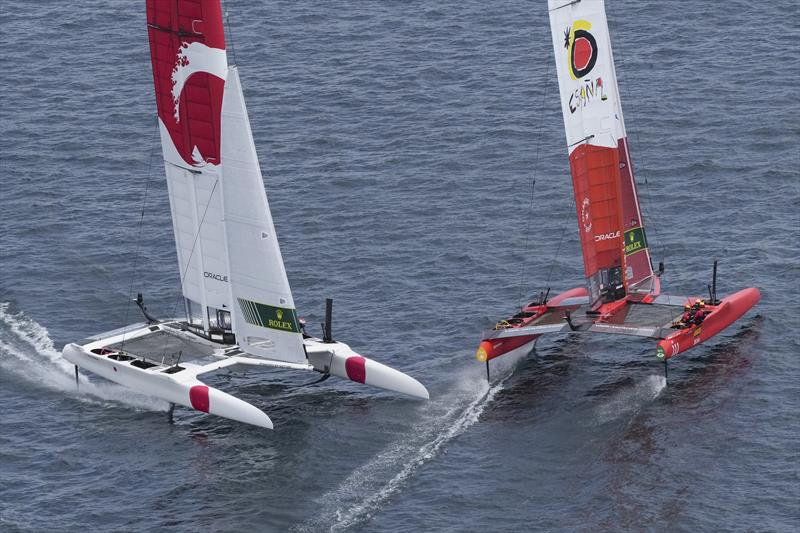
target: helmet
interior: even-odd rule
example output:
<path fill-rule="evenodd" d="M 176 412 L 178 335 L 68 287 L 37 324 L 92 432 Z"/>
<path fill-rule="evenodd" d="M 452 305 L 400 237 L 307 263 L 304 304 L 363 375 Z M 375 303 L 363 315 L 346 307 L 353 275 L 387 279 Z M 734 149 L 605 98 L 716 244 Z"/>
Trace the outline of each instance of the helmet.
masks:
<path fill-rule="evenodd" d="M 699 299 L 697 302 L 697 303 L 700 307 L 704 307 L 705 305 L 705 303 L 703 299 Z"/>
<path fill-rule="evenodd" d="M 692 306 L 688 303 L 687 303 L 683 306 L 684 310 L 690 310 Z"/>

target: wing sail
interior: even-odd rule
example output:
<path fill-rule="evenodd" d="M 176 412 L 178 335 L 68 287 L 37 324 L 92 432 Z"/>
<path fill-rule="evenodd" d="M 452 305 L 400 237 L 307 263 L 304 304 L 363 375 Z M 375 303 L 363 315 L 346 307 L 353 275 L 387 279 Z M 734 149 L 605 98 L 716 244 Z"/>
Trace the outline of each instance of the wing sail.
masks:
<path fill-rule="evenodd" d="M 206 332 L 219 326 L 219 312 L 233 307 L 228 281 L 220 182 L 222 175 L 220 156 L 221 110 L 227 64 L 221 12 L 218 1 L 169 1 L 147 0 L 147 18 L 158 118 L 182 288 L 191 322 Z"/>
<path fill-rule="evenodd" d="M 230 263 L 231 287 L 235 300 L 233 316 L 233 326 L 240 347 L 252 355 L 292 362 L 306 361 L 299 324 L 271 214 L 249 122 L 237 68 L 230 67 L 226 83 L 222 115 L 222 157 L 225 169 L 225 178 L 222 186 L 225 209 L 225 227 Z"/>
<path fill-rule="evenodd" d="M 551 27 L 576 206 L 587 283 L 593 305 L 622 299 L 631 287 L 652 276 L 652 272 L 624 129 L 611 47 L 603 1 L 566 3 L 562 0 L 549 0 Z"/>
<path fill-rule="evenodd" d="M 298 322 L 267 200 L 236 68 L 227 64 L 220 0 L 147 0 L 147 16 L 158 116 L 183 293 L 190 323 L 208 334 L 234 334 L 241 348 L 250 355 L 291 362 L 306 361 Z"/>

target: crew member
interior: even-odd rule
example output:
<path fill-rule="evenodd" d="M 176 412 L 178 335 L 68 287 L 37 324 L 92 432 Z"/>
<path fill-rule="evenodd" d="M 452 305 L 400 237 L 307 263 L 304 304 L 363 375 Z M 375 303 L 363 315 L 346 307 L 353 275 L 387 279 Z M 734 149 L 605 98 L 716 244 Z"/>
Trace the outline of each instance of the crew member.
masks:
<path fill-rule="evenodd" d="M 678 321 L 676 321 L 673 327 L 682 329 L 690 326 L 694 319 L 694 315 L 695 311 L 693 308 L 693 306 L 687 303 L 683 308 L 684 312 Z"/>
<path fill-rule="evenodd" d="M 704 320 L 708 313 L 705 308 L 705 304 L 703 299 L 696 301 L 697 310 L 696 308 L 693 319 L 693 323 L 699 326 Z"/>

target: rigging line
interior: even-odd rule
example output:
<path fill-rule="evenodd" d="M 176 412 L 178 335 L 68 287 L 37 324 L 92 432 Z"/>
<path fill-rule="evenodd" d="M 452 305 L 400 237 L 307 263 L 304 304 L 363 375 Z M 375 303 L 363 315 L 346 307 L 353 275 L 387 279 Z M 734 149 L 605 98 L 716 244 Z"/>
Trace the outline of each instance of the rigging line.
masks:
<path fill-rule="evenodd" d="M 532 181 L 525 237 L 524 251 L 522 261 L 521 278 L 518 296 L 518 303 L 520 308 L 522 308 L 522 299 L 525 293 L 526 277 L 527 271 L 525 267 L 525 262 L 527 258 L 535 193 L 536 175 L 539 166 L 544 120 L 544 105 L 546 98 L 550 80 L 549 79 L 550 63 L 546 62 L 545 80 L 539 107 L 539 124 L 536 145 L 536 150 L 535 161 L 532 176 Z"/>
<path fill-rule="evenodd" d="M 653 222 L 652 227 L 654 240 L 661 252 L 661 260 L 665 262 L 667 255 L 663 239 L 659 236 L 655 219 L 651 216 L 654 212 L 652 206 L 651 191 L 647 177 L 642 171 L 642 179 L 647 193 L 644 197 L 644 202 L 643 210 L 648 218 Z M 617 32 L 620 52 L 618 56 L 620 63 L 620 71 L 625 72 L 624 66 L 624 40 L 621 32 Z M 638 129 L 631 129 L 636 139 L 637 150 L 641 145 Z M 612 9 L 614 12 L 614 18 L 618 20 L 617 11 L 616 6 L 612 4 Z M 642 152 L 636 157 L 640 157 L 642 162 L 645 160 Z M 630 164 L 634 173 L 633 162 L 629 161 Z M 618 90 L 621 92 L 618 84 Z M 644 169 L 644 162 L 642 166 Z M 634 176 L 634 183 L 636 181 Z"/>
<path fill-rule="evenodd" d="M 652 206 L 651 195 L 652 191 L 649 186 L 649 181 L 643 171 L 642 177 L 646 194 L 643 195 L 644 201 L 642 207 L 643 216 L 645 216 L 652 221 L 653 240 L 657 247 L 660 248 L 662 262 L 666 262 L 667 258 L 666 247 L 663 240 L 659 235 L 655 218 L 651 216 L 655 211 Z M 620 71 L 625 72 L 624 65 L 624 56 L 625 58 L 623 32 L 617 32 L 620 52 L 618 56 L 620 64 Z M 635 137 L 637 149 L 641 147 L 641 143 L 638 128 L 631 129 Z M 632 158 L 629 151 L 629 160 L 630 170 L 635 186 L 636 182 Z M 617 11 L 616 6 L 612 4 L 613 15 L 616 20 L 620 20 Z M 684 283 L 679 283 L 680 291 L 687 295 Z M 668 308 L 673 321 L 676 319 L 672 308 Z M 617 89 L 621 94 L 619 79 L 617 85 Z M 644 161 L 644 154 L 640 152 L 641 161 Z M 640 221 L 642 227 L 644 227 L 644 222 Z M 652 267 L 652 258 L 651 260 L 651 269 Z"/>
<path fill-rule="evenodd" d="M 66 249 L 66 253 L 79 262 L 85 267 L 87 268 L 87 272 L 95 271 L 107 282 L 108 288 L 114 293 L 116 293 L 127 298 L 128 294 L 122 286 L 118 286 L 111 278 L 104 269 L 95 262 L 90 262 L 84 259 L 82 255 L 73 249 Z"/>
<path fill-rule="evenodd" d="M 563 243 L 566 230 L 566 225 L 569 217 L 563 217 L 561 228 L 561 233 L 557 247 L 556 253 L 551 264 L 548 274 L 546 285 L 549 287 L 553 272 L 557 263 L 561 248 Z"/>
<path fill-rule="evenodd" d="M 186 262 L 186 266 L 181 276 L 181 286 L 180 284 L 181 294 L 179 301 L 184 301 L 183 292 L 186 276 L 188 272 L 196 245 L 200 236 L 201 230 L 214 194 L 219 183 L 219 174 L 215 180 L 202 216 L 197 229 L 189 255 Z M 170 318 L 174 318 L 178 303 L 176 302 L 173 308 Z"/>
<path fill-rule="evenodd" d="M 136 277 L 140 252 L 141 241 L 143 230 L 143 222 L 146 209 L 152 170 L 152 162 L 155 149 L 155 138 L 159 128 L 158 118 L 156 118 L 153 129 L 150 142 L 150 150 L 149 154 L 145 185 L 139 219 L 133 267 L 126 305 L 123 326 L 127 326 L 130 307 L 132 300 L 132 292 Z M 120 350 L 124 349 L 125 336 L 127 332 L 123 332 Z"/>
<path fill-rule="evenodd" d="M 229 19 L 229 11 L 226 2 L 222 2 L 224 12 L 224 16 L 225 24 L 227 27 L 227 34 L 229 38 L 233 60 L 233 66 L 237 66 L 238 64 L 236 57 L 234 40 Z"/>

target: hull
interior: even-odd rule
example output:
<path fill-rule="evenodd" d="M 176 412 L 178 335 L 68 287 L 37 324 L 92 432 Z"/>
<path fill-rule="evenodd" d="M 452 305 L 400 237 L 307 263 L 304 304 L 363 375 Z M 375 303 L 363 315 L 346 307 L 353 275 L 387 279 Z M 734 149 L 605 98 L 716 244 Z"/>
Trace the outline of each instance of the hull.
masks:
<path fill-rule="evenodd" d="M 533 347 L 533 343 L 542 335 L 531 335 L 504 339 L 486 340 L 481 342 L 476 353 L 476 358 L 480 361 L 485 362 L 500 356 L 514 352 L 515 354 L 524 350 L 529 352 Z"/>
<path fill-rule="evenodd" d="M 209 386 L 199 380 L 199 376 L 233 366 L 262 367 L 318 372 L 342 377 L 356 382 L 402 393 L 421 399 L 429 399 L 429 394 L 425 387 L 415 379 L 399 371 L 360 355 L 353 351 L 346 343 L 326 342 L 310 336 L 303 340 L 307 361 L 299 363 L 249 357 L 241 351 L 240 346 L 213 342 L 185 330 L 185 324 L 176 321 L 150 325 L 135 325 L 92 337 L 86 344 L 67 344 L 61 353 L 68 362 L 109 380 L 147 395 L 203 412 L 262 427 L 272 429 L 272 421 L 262 410 L 234 396 Z"/>
<path fill-rule="evenodd" d="M 142 359 L 118 360 L 111 357 L 121 358 L 121 352 L 97 349 L 99 353 L 95 353 L 83 346 L 68 343 L 63 350 L 63 357 L 76 366 L 81 367 L 109 380 L 151 396 L 159 398 L 169 402 L 252 425 L 272 429 L 273 423 L 264 412 L 252 405 L 231 395 L 204 384 L 196 378 L 197 371 L 203 367 L 186 363 L 181 365 L 182 371 L 172 374 L 168 373 L 171 367 L 166 367 L 155 365 L 149 368 L 141 368 L 134 365 Z"/>
<path fill-rule="evenodd" d="M 531 350 L 536 339 L 541 336 L 537 334 L 515 337 L 485 340 L 480 343 L 475 355 L 479 361 L 484 362 L 512 352 L 517 353 Z M 523 318 L 516 322 L 513 327 L 524 327 L 534 322 L 549 310 L 559 306 L 567 299 L 572 298 L 584 297 L 588 295 L 587 290 L 581 286 L 561 293 L 543 305 L 530 305 L 523 308 L 522 313 L 531 315 Z"/>
<path fill-rule="evenodd" d="M 705 318 L 701 325 L 677 331 L 659 342 L 657 348 L 657 357 L 664 359 L 669 359 L 698 345 L 717 334 L 734 322 L 760 301 L 760 291 L 755 288 L 746 288 L 722 300 L 718 306 Z"/>
<path fill-rule="evenodd" d="M 401 393 L 420 399 L 429 399 L 429 394 L 427 390 L 419 381 L 404 373 L 354 352 L 348 345 L 340 342 L 327 343 L 315 338 L 309 338 L 304 341 L 305 349 L 309 363 L 315 371 L 344 378 L 355 382 Z"/>

